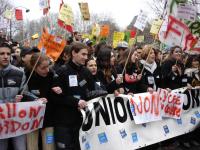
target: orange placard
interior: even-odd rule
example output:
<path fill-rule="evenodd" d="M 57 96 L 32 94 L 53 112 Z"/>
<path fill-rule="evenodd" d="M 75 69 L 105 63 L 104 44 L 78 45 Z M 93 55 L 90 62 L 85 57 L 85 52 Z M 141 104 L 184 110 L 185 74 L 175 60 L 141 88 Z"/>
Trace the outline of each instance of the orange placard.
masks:
<path fill-rule="evenodd" d="M 41 51 L 45 51 L 46 55 L 51 58 L 55 61 L 56 61 L 62 52 L 66 44 L 65 40 L 64 40 L 60 37 L 49 34 L 47 31 L 43 31 L 43 33 L 41 37 L 40 41 L 38 45 L 38 47 Z"/>
<path fill-rule="evenodd" d="M 109 25 L 102 25 L 101 28 L 100 36 L 103 37 L 107 37 L 109 34 L 109 29 L 110 29 Z"/>

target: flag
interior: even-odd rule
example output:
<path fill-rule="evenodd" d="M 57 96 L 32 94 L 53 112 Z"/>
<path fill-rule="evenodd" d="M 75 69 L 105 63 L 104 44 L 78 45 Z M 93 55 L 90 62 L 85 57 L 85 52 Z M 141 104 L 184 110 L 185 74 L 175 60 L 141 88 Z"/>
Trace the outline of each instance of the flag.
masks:
<path fill-rule="evenodd" d="M 136 35 L 136 29 L 132 29 L 130 32 L 130 38 L 134 38 Z"/>
<path fill-rule="evenodd" d="M 15 9 L 15 14 L 16 20 L 23 20 L 23 14 L 21 9 Z"/>
<path fill-rule="evenodd" d="M 69 25 L 67 25 L 62 21 L 59 19 L 58 18 L 58 22 L 57 22 L 59 26 L 72 33 L 73 33 L 73 27 Z"/>
<path fill-rule="evenodd" d="M 109 25 L 102 25 L 101 27 L 100 36 L 105 37 L 107 37 L 109 34 L 109 29 L 110 29 Z"/>
<path fill-rule="evenodd" d="M 130 31 L 125 31 L 124 41 L 129 42 L 130 36 Z"/>

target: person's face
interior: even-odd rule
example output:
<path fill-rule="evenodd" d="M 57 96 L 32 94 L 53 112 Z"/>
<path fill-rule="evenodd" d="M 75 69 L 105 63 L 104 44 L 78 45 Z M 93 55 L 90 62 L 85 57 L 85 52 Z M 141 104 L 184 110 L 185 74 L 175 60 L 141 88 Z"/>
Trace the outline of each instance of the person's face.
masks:
<path fill-rule="evenodd" d="M 138 59 L 141 60 L 142 49 L 137 49 Z"/>
<path fill-rule="evenodd" d="M 79 65 L 85 65 L 85 63 L 88 57 L 88 50 L 86 49 L 82 49 L 77 53 L 74 51 L 72 51 L 72 56 L 73 58 L 72 57 L 73 62 Z"/>
<path fill-rule="evenodd" d="M 22 58 L 23 61 L 26 66 L 30 66 L 30 62 L 32 55 L 32 53 L 28 54 L 27 54 L 24 56 Z"/>
<path fill-rule="evenodd" d="M 134 51 L 131 57 L 131 62 L 135 63 L 136 61 L 137 59 L 138 61 L 138 55 L 137 51 Z"/>
<path fill-rule="evenodd" d="M 15 51 L 15 56 L 20 56 L 21 51 L 18 47 Z"/>
<path fill-rule="evenodd" d="M 0 50 L 0 69 L 1 69 L 9 65 L 10 61 L 11 51 L 9 48 L 5 47 L 1 47 Z"/>
<path fill-rule="evenodd" d="M 48 75 L 49 71 L 49 61 L 48 60 L 44 60 L 41 64 L 36 67 L 35 72 L 39 75 L 43 77 L 46 77 Z"/>
<path fill-rule="evenodd" d="M 181 58 L 181 56 L 182 52 L 180 48 L 175 48 L 172 54 L 173 54 L 173 56 L 176 60 L 180 60 Z"/>
<path fill-rule="evenodd" d="M 79 33 L 78 32 L 75 36 L 75 37 L 77 41 L 81 41 L 82 39 L 82 35 Z"/>
<path fill-rule="evenodd" d="M 195 60 L 193 61 L 192 62 L 192 67 L 195 68 L 199 68 L 199 61 Z"/>
<path fill-rule="evenodd" d="M 153 63 L 155 60 L 155 54 L 154 50 L 150 50 L 150 52 L 148 60 L 149 63 Z"/>
<path fill-rule="evenodd" d="M 95 60 L 91 60 L 87 62 L 87 66 L 86 66 L 92 74 L 92 75 L 96 75 L 97 71 L 97 65 Z"/>
<path fill-rule="evenodd" d="M 114 66 L 115 64 L 115 57 L 113 52 L 111 52 L 111 56 L 110 61 L 111 66 Z"/>
<path fill-rule="evenodd" d="M 119 48 L 118 51 L 119 57 L 122 57 L 124 53 L 125 49 L 123 48 Z"/>

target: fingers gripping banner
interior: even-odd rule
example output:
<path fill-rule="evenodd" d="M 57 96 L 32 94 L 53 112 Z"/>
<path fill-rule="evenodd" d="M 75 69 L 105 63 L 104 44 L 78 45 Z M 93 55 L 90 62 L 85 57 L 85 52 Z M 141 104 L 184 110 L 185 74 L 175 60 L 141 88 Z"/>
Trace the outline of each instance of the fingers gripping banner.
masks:
<path fill-rule="evenodd" d="M 3 139 L 17 136 L 29 133 L 42 127 L 43 123 L 44 116 L 46 105 L 39 103 L 41 102 L 35 101 L 33 102 L 28 102 L 12 103 L 0 104 L 0 139 Z"/>
<path fill-rule="evenodd" d="M 181 135 L 189 132 L 195 129 L 199 125 L 200 121 L 200 89 L 194 89 L 189 91 L 185 91 L 183 95 L 184 103 L 182 103 L 182 112 L 179 119 L 174 118 L 174 116 L 170 117 L 164 117 L 162 116 L 162 120 L 156 121 L 140 124 L 136 124 L 134 120 L 134 115 L 135 109 L 130 103 L 130 99 L 127 95 L 123 95 L 119 97 L 114 97 L 113 95 L 109 95 L 106 97 L 100 97 L 92 100 L 88 103 L 88 107 L 84 112 L 82 109 L 83 119 L 83 124 L 80 130 L 80 134 L 79 138 L 81 147 L 82 150 L 112 150 L 110 149 L 118 150 L 125 149 L 129 150 L 143 147 Z M 159 109 L 156 114 L 163 115 L 162 108 Z M 177 90 L 175 91 L 179 92 L 182 90 Z M 163 95 L 162 100 L 163 102 Z"/>

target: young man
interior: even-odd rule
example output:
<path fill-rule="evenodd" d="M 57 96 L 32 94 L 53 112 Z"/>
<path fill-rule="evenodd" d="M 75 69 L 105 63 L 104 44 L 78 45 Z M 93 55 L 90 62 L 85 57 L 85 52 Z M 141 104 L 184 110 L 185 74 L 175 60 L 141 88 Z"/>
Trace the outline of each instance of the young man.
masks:
<path fill-rule="evenodd" d="M 84 65 L 88 57 L 88 51 L 85 45 L 81 43 L 77 42 L 72 45 L 71 50 L 71 58 L 69 62 L 56 73 L 58 73 L 61 86 L 63 93 L 61 97 L 56 99 L 55 102 L 56 108 L 55 113 L 56 121 L 55 119 L 56 124 L 54 130 L 55 136 L 56 150 L 80 150 L 79 139 L 79 129 L 82 122 L 82 118 L 80 110 L 87 106 L 86 102 L 88 99 L 87 95 L 88 91 L 94 90 L 94 83 L 92 80 L 92 76 L 89 70 L 86 69 Z"/>
<path fill-rule="evenodd" d="M 11 52 L 11 48 L 7 43 L 3 43 L 1 44 L 0 45 L 0 90 L 0 104 L 5 103 L 13 103 L 18 102 L 21 100 L 22 96 L 20 95 L 18 95 L 22 89 L 25 81 L 25 77 L 24 72 L 20 70 L 14 66 L 10 64 Z M 12 142 L 13 146 L 15 150 L 26 150 L 26 135 L 22 135 L 16 137 L 10 138 Z M 3 150 L 7 150 L 8 146 L 8 139 L 0 139 L 0 149 Z"/>

